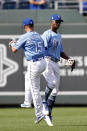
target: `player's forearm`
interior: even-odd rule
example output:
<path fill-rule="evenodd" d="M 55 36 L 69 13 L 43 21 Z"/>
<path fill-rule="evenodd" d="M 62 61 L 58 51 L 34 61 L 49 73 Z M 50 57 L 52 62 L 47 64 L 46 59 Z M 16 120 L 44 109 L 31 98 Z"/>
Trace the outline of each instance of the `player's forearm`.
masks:
<path fill-rule="evenodd" d="M 70 57 L 64 52 L 62 52 L 61 55 L 62 58 L 68 60 Z"/>
<path fill-rule="evenodd" d="M 46 0 L 36 1 L 32 0 L 28 1 L 30 2 L 30 4 L 38 5 L 42 5 L 46 3 Z"/>
<path fill-rule="evenodd" d="M 41 5 L 41 4 L 45 4 L 46 2 L 46 0 L 42 0 L 38 3 Z"/>
<path fill-rule="evenodd" d="M 40 3 L 33 0 L 28 1 L 30 2 L 30 4 L 38 5 Z"/>

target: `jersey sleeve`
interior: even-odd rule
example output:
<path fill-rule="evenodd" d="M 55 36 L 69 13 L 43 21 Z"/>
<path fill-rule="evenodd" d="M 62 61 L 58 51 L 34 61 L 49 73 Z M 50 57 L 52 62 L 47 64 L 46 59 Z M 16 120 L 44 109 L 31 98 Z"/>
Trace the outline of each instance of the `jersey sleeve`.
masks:
<path fill-rule="evenodd" d="M 19 39 L 20 40 L 16 40 L 18 41 L 14 43 L 14 49 L 15 47 L 18 51 L 21 47 L 22 49 L 24 44 L 26 40 L 25 34 L 24 36 L 23 34 Z"/>
<path fill-rule="evenodd" d="M 48 44 L 50 37 L 48 30 L 47 32 L 44 32 L 41 37 L 42 37 L 42 38 L 44 42 L 44 46 L 47 48 L 48 48 Z"/>

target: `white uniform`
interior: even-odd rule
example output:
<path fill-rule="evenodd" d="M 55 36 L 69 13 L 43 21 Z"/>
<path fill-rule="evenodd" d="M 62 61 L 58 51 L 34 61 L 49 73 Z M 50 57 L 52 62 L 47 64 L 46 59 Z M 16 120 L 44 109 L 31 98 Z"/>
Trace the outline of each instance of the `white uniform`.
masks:
<path fill-rule="evenodd" d="M 42 39 L 38 33 L 36 32 L 27 32 L 26 34 L 22 35 L 18 41 L 14 44 L 14 46 L 18 51 L 21 48 L 23 48 L 25 53 L 26 58 L 28 62 L 28 66 L 27 75 L 28 85 L 30 88 L 32 94 L 35 110 L 35 114 L 37 118 L 43 116 L 42 107 L 42 101 L 40 93 L 40 77 L 41 73 L 45 70 L 46 66 L 46 63 L 44 59 L 44 53 L 45 49 L 44 48 L 44 44 Z M 25 86 L 27 84 L 26 82 Z"/>
<path fill-rule="evenodd" d="M 45 31 L 42 36 L 42 37 L 44 41 L 45 47 L 47 48 L 46 53 L 47 58 L 46 62 L 47 60 L 47 65 L 46 69 L 44 73 L 44 76 L 47 82 L 48 87 L 52 89 L 53 89 L 51 94 L 52 96 L 56 96 L 58 92 L 59 85 L 60 79 L 59 67 L 58 62 L 60 60 L 60 56 L 61 52 L 64 52 L 63 46 L 62 44 L 61 35 L 56 33 L 49 29 L 50 30 Z"/>
<path fill-rule="evenodd" d="M 59 67 L 58 62 L 60 59 L 60 53 L 63 52 L 64 52 L 63 45 L 62 47 L 61 35 L 59 34 L 54 33 L 54 32 L 49 29 L 48 31 L 47 29 L 47 31 L 43 33 L 42 38 L 43 38 L 45 47 L 49 49 L 48 50 L 47 49 L 45 53 L 46 57 L 45 60 L 47 64 L 46 69 L 43 73 L 43 75 L 45 78 L 47 82 L 49 88 L 50 87 L 52 89 L 53 89 L 51 93 L 52 96 L 56 96 L 58 92 L 59 87 L 60 79 Z M 32 96 L 26 96 L 28 95 L 26 94 L 31 95 L 30 92 L 29 92 L 25 94 L 26 97 L 25 96 L 26 100 L 25 101 L 29 100 L 28 101 L 28 103 L 31 103 Z M 28 85 L 26 89 L 28 89 L 28 92 L 29 90 Z M 54 61 L 53 60 L 56 60 L 56 62 Z M 28 99 L 26 98 L 30 98 L 31 99 Z M 52 61 L 51 59 L 49 58 L 52 58 Z"/>
<path fill-rule="evenodd" d="M 28 77 L 29 77 L 28 72 L 26 72 L 25 77 L 25 90 L 24 103 L 20 105 L 22 106 L 20 107 L 26 107 L 24 106 L 28 107 L 32 107 L 32 96 L 30 88 L 30 85 Z"/>
<path fill-rule="evenodd" d="M 45 58 L 47 65 L 46 69 L 43 73 L 43 75 L 45 78 L 48 84 L 48 88 L 49 86 L 52 90 L 53 89 L 51 93 L 52 96 L 56 96 L 58 92 L 60 80 L 59 67 L 58 63 L 53 62 L 53 61 L 48 58 Z"/>
<path fill-rule="evenodd" d="M 40 93 L 40 76 L 43 71 L 44 71 L 46 66 L 45 61 L 44 59 L 41 60 L 36 62 L 30 61 L 28 61 L 28 70 L 29 78 L 28 76 L 29 82 L 29 83 L 32 95 L 33 99 L 33 102 L 35 107 L 35 111 L 36 117 L 39 117 L 43 115 L 42 110 L 42 101 Z"/>

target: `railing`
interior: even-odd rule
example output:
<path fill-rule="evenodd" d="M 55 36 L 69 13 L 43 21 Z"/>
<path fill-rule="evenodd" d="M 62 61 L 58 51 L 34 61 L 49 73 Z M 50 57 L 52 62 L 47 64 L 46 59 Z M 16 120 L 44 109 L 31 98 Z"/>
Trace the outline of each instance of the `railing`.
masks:
<path fill-rule="evenodd" d="M 75 9 L 80 10 L 78 11 L 82 14 L 87 13 L 87 0 L 55 0 L 54 3 L 54 8 L 55 10 L 62 9 Z"/>
<path fill-rule="evenodd" d="M 56 9 L 54 10 L 63 9 L 77 9 L 81 14 L 85 14 L 83 13 L 87 14 L 87 0 L 47 0 L 48 5 L 47 3 L 48 6 L 46 7 L 49 9 Z M 2 9 L 3 8 L 4 0 L 0 0 L 0 8 Z M 18 10 L 19 6 L 18 8 L 19 2 L 19 0 L 14 0 L 16 3 L 16 7 Z M 26 3 L 26 0 L 25 1 Z"/>

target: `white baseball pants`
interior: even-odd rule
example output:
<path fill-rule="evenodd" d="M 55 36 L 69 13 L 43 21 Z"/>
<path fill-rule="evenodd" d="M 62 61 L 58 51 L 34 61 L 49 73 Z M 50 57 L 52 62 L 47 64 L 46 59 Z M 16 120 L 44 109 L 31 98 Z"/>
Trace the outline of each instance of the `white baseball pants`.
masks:
<path fill-rule="evenodd" d="M 48 58 L 44 58 L 46 59 L 47 66 L 46 69 L 43 73 L 43 74 L 45 78 L 49 88 L 53 89 L 51 93 L 52 96 L 56 96 L 58 92 L 60 80 L 60 75 L 58 63 L 54 62 Z"/>
<path fill-rule="evenodd" d="M 28 70 L 25 75 L 25 93 L 24 104 L 30 105 L 31 107 L 32 100 L 32 96 L 30 88 L 29 75 Z"/>
<path fill-rule="evenodd" d="M 45 70 L 46 66 L 46 63 L 44 59 L 42 59 L 40 60 L 35 62 L 31 61 L 28 61 L 28 72 L 27 70 L 28 76 L 29 84 L 33 99 L 33 101 L 35 109 L 35 113 L 36 117 L 39 117 L 43 115 L 43 110 L 42 112 L 43 108 L 42 103 L 42 99 L 40 93 L 40 79 L 41 73 Z"/>

